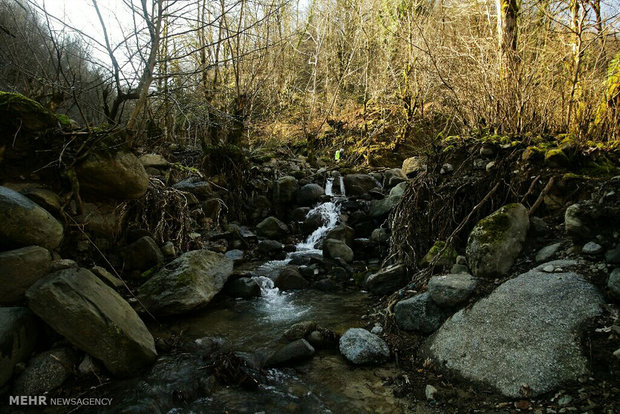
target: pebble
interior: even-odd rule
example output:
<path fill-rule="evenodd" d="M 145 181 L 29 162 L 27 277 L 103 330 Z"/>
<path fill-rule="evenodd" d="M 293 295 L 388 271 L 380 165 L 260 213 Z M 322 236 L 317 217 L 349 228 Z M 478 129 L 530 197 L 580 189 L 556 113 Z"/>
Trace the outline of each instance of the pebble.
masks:
<path fill-rule="evenodd" d="M 565 395 L 558 399 L 558 405 L 561 406 L 565 406 L 571 403 L 573 399 L 571 396 L 567 395 Z"/>
<path fill-rule="evenodd" d="M 553 273 L 555 270 L 555 266 L 550 264 L 543 267 L 542 270 L 547 273 Z"/>
<path fill-rule="evenodd" d="M 379 324 L 375 324 L 371 330 L 371 334 L 372 333 L 376 335 L 380 335 L 379 334 L 383 333 L 383 329 Z"/>
<path fill-rule="evenodd" d="M 585 244 L 582 249 L 582 253 L 588 255 L 597 255 L 603 252 L 603 247 L 597 243 L 591 241 Z"/>
<path fill-rule="evenodd" d="M 426 386 L 425 393 L 427 400 L 431 401 L 434 400 L 438 390 L 433 386 L 429 384 Z"/>

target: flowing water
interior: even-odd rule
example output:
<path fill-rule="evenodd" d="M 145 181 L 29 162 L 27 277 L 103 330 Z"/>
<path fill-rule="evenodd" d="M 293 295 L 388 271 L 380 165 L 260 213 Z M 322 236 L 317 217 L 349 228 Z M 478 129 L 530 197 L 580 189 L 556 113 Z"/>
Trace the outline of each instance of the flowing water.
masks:
<path fill-rule="evenodd" d="M 396 374 L 395 369 L 389 365 L 380 368 L 352 367 L 336 351 L 320 351 L 309 361 L 291 368 L 266 370 L 266 378 L 257 391 L 245 391 L 237 387 L 222 387 L 209 397 L 193 399 L 181 403 L 173 397 L 176 391 L 194 388 L 202 375 L 198 356 L 190 354 L 161 357 L 147 378 L 119 388 L 117 396 L 119 400 L 131 405 L 130 401 L 139 401 L 139 407 L 126 412 L 143 412 L 143 407 L 158 407 L 162 412 L 177 413 L 218 413 L 223 412 L 256 413 L 336 413 L 344 412 L 393 413 L 404 412 L 398 400 L 393 397 L 390 388 L 383 386 L 382 378 Z M 321 326 L 342 334 L 349 328 L 364 326 L 361 317 L 371 304 L 371 300 L 365 293 L 326 293 L 310 289 L 301 291 L 281 292 L 273 285 L 272 277 L 296 255 L 322 255 L 321 251 L 315 247 L 338 222 L 344 191 L 335 197 L 333 193 L 333 178 L 326 182 L 325 193 L 332 196 L 331 200 L 318 205 L 308 214 L 320 214 L 324 224 L 297 246 L 297 250 L 284 260 L 267 262 L 255 270 L 255 277 L 261 286 L 262 296 L 251 300 L 225 299 L 212 304 L 206 310 L 155 329 L 164 332 L 183 332 L 184 338 L 217 338 L 232 349 L 254 355 L 265 356 L 282 345 L 282 333 L 294 323 L 310 320 L 315 321 Z M 339 189 L 344 189 L 341 176 Z"/>

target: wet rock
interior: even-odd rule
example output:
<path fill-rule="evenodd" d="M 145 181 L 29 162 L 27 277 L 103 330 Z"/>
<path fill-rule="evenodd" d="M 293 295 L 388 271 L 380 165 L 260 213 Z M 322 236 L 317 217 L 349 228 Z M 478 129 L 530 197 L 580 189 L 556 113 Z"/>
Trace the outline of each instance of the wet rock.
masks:
<path fill-rule="evenodd" d="M 341 258 L 348 263 L 352 262 L 354 257 L 353 251 L 344 241 L 340 240 L 330 239 L 326 239 L 323 243 L 323 253 L 325 257 L 334 259 Z"/>
<path fill-rule="evenodd" d="M 315 351 L 314 347 L 304 339 L 299 339 L 286 345 L 278 350 L 265 362 L 265 366 L 268 367 L 280 366 L 286 364 L 292 363 L 311 358 L 314 355 Z"/>
<path fill-rule="evenodd" d="M 225 252 L 225 256 L 232 260 L 234 261 L 232 262 L 242 261 L 244 257 L 244 250 L 234 249 L 233 250 L 229 250 Z"/>
<path fill-rule="evenodd" d="M 593 256 L 598 255 L 603 253 L 603 247 L 600 245 L 592 241 L 585 244 L 582 249 L 582 253 L 586 255 L 589 255 Z"/>
<path fill-rule="evenodd" d="M 446 313 L 432 300 L 429 293 L 425 292 L 414 296 L 408 299 L 402 300 L 397 303 L 394 308 L 394 320 L 401 329 L 409 331 L 417 331 L 425 333 L 431 333 L 438 329 L 447 317 Z"/>
<path fill-rule="evenodd" d="M 68 348 L 60 348 L 41 353 L 30 360 L 25 370 L 17 378 L 14 384 L 12 393 L 15 395 L 43 395 L 61 386 L 73 374 L 77 360 L 77 356 L 74 351 Z"/>
<path fill-rule="evenodd" d="M 341 288 L 338 284 L 337 282 L 330 278 L 326 278 L 319 280 L 312 285 L 313 288 L 324 292 L 336 292 Z"/>
<path fill-rule="evenodd" d="M 209 183 L 195 178 L 188 178 L 173 185 L 173 188 L 182 191 L 192 194 L 199 200 L 202 201 L 208 200 L 212 198 L 214 193 Z"/>
<path fill-rule="evenodd" d="M 376 218 L 384 216 L 388 214 L 392 209 L 398 205 L 403 195 L 390 196 L 379 200 L 375 200 L 371 201 L 369 215 Z"/>
<path fill-rule="evenodd" d="M 404 175 L 410 178 L 415 177 L 418 173 L 423 172 L 427 170 L 427 156 L 415 156 L 405 159 L 403 162 L 401 169 Z"/>
<path fill-rule="evenodd" d="M 226 293 L 231 296 L 236 298 L 240 298 L 247 299 L 261 296 L 261 290 L 259 285 L 254 279 L 246 277 L 241 277 L 243 278 L 234 279 L 228 282 L 225 289 Z"/>
<path fill-rule="evenodd" d="M 382 269 L 376 273 L 370 275 L 366 280 L 365 285 L 367 290 L 377 295 L 385 295 L 390 294 L 403 287 L 411 280 L 410 276 L 406 270 L 406 266 L 401 264 L 396 264 Z"/>
<path fill-rule="evenodd" d="M 344 241 L 347 245 L 351 246 L 353 243 L 354 233 L 354 229 L 344 224 L 338 224 L 331 229 L 325 236 L 326 239 L 334 239 Z"/>
<path fill-rule="evenodd" d="M 471 271 L 476 277 L 489 278 L 500 276 L 506 274 L 520 253 L 529 228 L 529 221 L 527 209 L 521 204 L 511 204 L 503 207 L 480 221 L 474 228 L 469 236 L 466 249 L 467 258 Z"/>
<path fill-rule="evenodd" d="M 472 294 L 476 286 L 476 282 L 472 275 L 461 273 L 459 274 L 451 274 L 439 276 L 433 276 L 428 283 L 428 292 L 432 300 L 439 305 L 449 307 L 459 305 L 465 302 Z"/>
<path fill-rule="evenodd" d="M 428 340 L 425 346 L 431 356 L 442 366 L 470 380 L 486 383 L 510 398 L 518 398 L 523 384 L 528 384 L 533 396 L 552 391 L 562 384 L 587 374 L 587 362 L 580 348 L 580 333 L 585 325 L 585 321 L 600 314 L 603 301 L 596 289 L 577 274 L 571 272 L 561 273 L 546 273 L 539 271 L 541 266 L 504 283 L 470 309 L 461 310 L 446 321 L 436 334 Z"/>
<path fill-rule="evenodd" d="M 615 248 L 608 250 L 605 255 L 605 259 L 607 263 L 618 264 L 620 264 L 620 243 L 616 244 Z"/>
<path fill-rule="evenodd" d="M 33 313 L 26 308 L 20 307 L 2 307 L 0 310 L 0 388 L 6 384 L 13 374 L 16 364 L 25 361 L 31 354 L 37 342 L 39 330 L 37 322 Z"/>
<path fill-rule="evenodd" d="M 290 215 L 290 219 L 293 221 L 298 222 L 303 222 L 306 218 L 311 209 L 309 208 L 311 207 L 298 207 L 293 210 Z"/>
<path fill-rule="evenodd" d="M 298 182 L 296 178 L 291 176 L 285 176 L 274 182 L 273 195 L 275 203 L 282 204 L 286 204 L 294 202 L 299 186 Z"/>
<path fill-rule="evenodd" d="M 113 288 L 117 289 L 124 286 L 123 281 L 118 278 L 104 268 L 100 266 L 93 266 L 91 272 L 101 279 L 105 283 L 109 286 Z"/>
<path fill-rule="evenodd" d="M 608 280 L 607 286 L 609 290 L 612 295 L 616 300 L 620 300 L 620 268 L 615 268 L 610 274 Z"/>
<path fill-rule="evenodd" d="M 167 168 L 170 164 L 162 155 L 153 153 L 144 154 L 138 159 L 145 168 Z"/>
<path fill-rule="evenodd" d="M 288 226 L 284 223 L 275 217 L 271 216 L 266 218 L 257 225 L 257 231 L 259 235 L 272 239 L 279 239 L 285 237 L 289 232 Z"/>
<path fill-rule="evenodd" d="M 294 324 L 284 332 L 283 337 L 290 341 L 293 341 L 298 339 L 302 339 L 306 337 L 313 331 L 317 329 L 317 322 L 313 321 L 303 321 Z"/>
<path fill-rule="evenodd" d="M 309 282 L 303 278 L 296 267 L 292 266 L 288 266 L 283 268 L 274 279 L 274 286 L 284 291 L 289 290 L 305 289 L 309 286 Z"/>
<path fill-rule="evenodd" d="M 136 199 L 141 197 L 146 193 L 149 181 L 148 176 L 142 164 L 135 155 L 129 152 L 122 151 L 112 154 L 92 154 L 81 164 L 76 169 L 77 176 L 80 184 L 80 190 L 92 193 L 93 195 L 101 197 L 110 197 L 116 199 Z"/>
<path fill-rule="evenodd" d="M 375 178 L 367 174 L 349 174 L 344 177 L 345 188 L 347 196 L 360 196 L 367 193 L 372 190 L 380 187 L 380 185 Z"/>
<path fill-rule="evenodd" d="M 64 232 L 62 224 L 47 211 L 26 197 L 11 189 L 0 186 L 0 246 L 8 249 L 34 245 L 41 246 L 47 249 L 52 250 L 58 247 L 62 241 Z"/>
<path fill-rule="evenodd" d="M 23 300 L 25 292 L 29 287 L 39 279 L 49 273 L 51 266 L 51 254 L 47 249 L 37 246 L 31 246 L 0 253 L 0 304 L 16 304 Z"/>
<path fill-rule="evenodd" d="M 345 332 L 340 339 L 339 344 L 339 350 L 346 359 L 353 363 L 358 365 L 365 364 L 379 364 L 389 360 L 390 352 L 388 346 L 382 339 L 366 330 L 361 328 L 351 328 Z"/>
<path fill-rule="evenodd" d="M 126 247 L 123 251 L 124 263 L 125 269 L 130 270 L 138 270 L 143 271 L 159 265 L 164 262 L 164 257 L 156 242 L 150 236 L 144 236 Z"/>
<path fill-rule="evenodd" d="M 146 308 L 155 314 L 165 316 L 186 313 L 206 306 L 223 287 L 233 271 L 233 262 L 222 254 L 204 249 L 187 252 L 166 265 L 139 288 L 139 298 Z"/>
<path fill-rule="evenodd" d="M 142 321 L 128 303 L 117 293 L 86 269 L 68 269 L 53 273 L 35 283 L 26 293 L 29 308 L 57 332 L 65 337 L 78 348 L 101 360 L 109 371 L 118 376 L 132 376 L 137 371 L 153 362 L 156 357 L 155 347 L 153 338 Z"/>
<path fill-rule="evenodd" d="M 312 206 L 318 202 L 324 194 L 324 188 L 314 183 L 310 183 L 303 186 L 297 191 L 296 198 L 298 204 L 302 206 Z"/>
<path fill-rule="evenodd" d="M 535 257 L 536 262 L 540 263 L 549 261 L 550 259 L 554 258 L 560 249 L 563 243 L 559 242 L 544 247 L 538 251 Z"/>
<path fill-rule="evenodd" d="M 314 212 L 307 215 L 304 220 L 302 226 L 302 231 L 305 236 L 311 235 L 314 231 L 318 229 L 324 225 L 324 220 L 322 216 L 319 212 Z"/>

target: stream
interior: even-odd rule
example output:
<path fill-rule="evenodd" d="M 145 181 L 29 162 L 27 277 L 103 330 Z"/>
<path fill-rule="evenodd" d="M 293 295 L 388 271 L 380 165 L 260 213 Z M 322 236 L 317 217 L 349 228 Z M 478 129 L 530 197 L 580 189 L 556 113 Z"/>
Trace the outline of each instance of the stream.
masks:
<path fill-rule="evenodd" d="M 377 367 L 353 367 L 335 350 L 319 350 L 312 359 L 289 368 L 267 369 L 258 390 L 246 391 L 239 387 L 217 387 L 209 397 L 193 397 L 196 388 L 204 387 L 205 373 L 201 369 L 200 356 L 195 353 L 162 356 L 146 376 L 120 382 L 110 393 L 114 398 L 113 406 L 121 408 L 120 412 L 127 413 L 159 412 L 166 413 L 339 413 L 348 411 L 374 413 L 399 413 L 404 411 L 401 402 L 393 396 L 391 388 L 383 385 L 384 379 L 396 375 L 397 371 L 392 363 Z M 228 298 L 217 301 L 202 311 L 154 328 L 154 332 L 183 332 L 183 337 L 194 339 L 199 343 L 206 337 L 210 341 L 220 341 L 231 349 L 244 354 L 264 357 L 282 345 L 282 333 L 296 322 L 313 320 L 321 326 L 341 334 L 350 328 L 363 326 L 364 322 L 361 318 L 373 301 L 365 292 L 327 293 L 311 289 L 282 292 L 275 288 L 272 279 L 282 268 L 298 255 L 323 255 L 316 246 L 339 221 L 340 202 L 346 198 L 344 194 L 333 195 L 333 179 L 327 179 L 325 194 L 333 197 L 313 208 L 308 214 L 320 213 L 324 223 L 283 260 L 266 262 L 254 269 L 255 278 L 261 286 L 262 297 L 247 300 Z"/>

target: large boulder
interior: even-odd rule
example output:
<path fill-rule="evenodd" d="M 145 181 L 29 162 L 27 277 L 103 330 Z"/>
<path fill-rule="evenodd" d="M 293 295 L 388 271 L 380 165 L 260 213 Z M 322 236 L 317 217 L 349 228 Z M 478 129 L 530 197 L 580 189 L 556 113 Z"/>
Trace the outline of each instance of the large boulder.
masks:
<path fill-rule="evenodd" d="M 467 260 L 474 276 L 484 278 L 491 278 L 503 275 L 507 273 L 520 253 L 529 228 L 528 210 L 521 204 L 509 204 L 499 209 L 479 222 L 473 229 L 469 236 L 466 250 Z"/>
<path fill-rule="evenodd" d="M 62 224 L 47 211 L 26 197 L 15 191 L 5 187 L 0 186 L 0 246 L 7 248 L 13 248 L 36 245 L 52 250 L 59 246 L 62 240 L 64 232 Z"/>
<path fill-rule="evenodd" d="M 302 206 L 311 206 L 318 202 L 324 194 L 324 188 L 314 183 L 310 183 L 303 186 L 298 190 L 296 195 L 297 203 Z"/>
<path fill-rule="evenodd" d="M 5 92 L 0 91 L 0 125 L 7 127 L 12 127 L 16 130 L 6 134 L 7 137 L 13 137 L 15 131 L 24 131 L 32 133 L 42 132 L 47 129 L 55 127 L 58 123 L 57 118 L 37 102 L 17 93 Z M 4 143 L 0 141 L 0 147 Z"/>
<path fill-rule="evenodd" d="M 481 300 L 471 308 L 459 311 L 446 321 L 436 334 L 428 340 L 426 346 L 431 356 L 447 368 L 470 380 L 485 383 L 495 388 L 508 397 L 519 398 L 522 385 L 527 384 L 534 396 L 554 390 L 566 382 L 575 380 L 588 373 L 586 360 L 580 346 L 580 336 L 587 320 L 600 314 L 603 299 L 596 289 L 579 275 L 571 272 L 547 273 L 540 270 L 555 266 L 544 264 L 501 285 L 487 297 Z M 556 266 L 566 269 L 568 263 L 564 262 Z"/>
<path fill-rule="evenodd" d="M 323 252 L 324 256 L 328 258 L 335 259 L 342 258 L 345 262 L 349 263 L 353 261 L 354 255 L 353 251 L 344 241 L 335 239 L 326 239 L 323 243 Z"/>
<path fill-rule="evenodd" d="M 139 298 L 145 307 L 154 314 L 164 316 L 182 314 L 206 306 L 216 294 L 220 292 L 233 271 L 233 261 L 222 254 L 203 249 L 188 252 L 166 265 L 139 288 Z"/>
<path fill-rule="evenodd" d="M 301 275 L 297 267 L 293 266 L 288 266 L 283 268 L 273 280 L 274 282 L 274 286 L 278 288 L 283 291 L 290 290 L 294 290 L 307 288 L 309 286 L 309 282 Z"/>
<path fill-rule="evenodd" d="M 296 178 L 291 176 L 284 176 L 279 179 L 274 183 L 273 192 L 274 202 L 280 204 L 284 204 L 291 203 L 295 201 L 295 197 L 299 188 L 298 182 Z"/>
<path fill-rule="evenodd" d="M 338 224 L 328 231 L 325 237 L 327 239 L 333 239 L 340 240 L 344 241 L 347 245 L 351 246 L 353 244 L 354 234 L 354 229 L 344 224 Z"/>
<path fill-rule="evenodd" d="M 388 346 L 381 338 L 365 329 L 359 328 L 351 328 L 345 332 L 340 339 L 339 344 L 339 350 L 346 359 L 353 363 L 358 365 L 365 364 L 376 364 L 385 362 L 389 359 L 390 353 Z"/>
<path fill-rule="evenodd" d="M 314 355 L 315 351 L 314 347 L 304 339 L 298 339 L 288 344 L 277 350 L 274 354 L 269 357 L 265 363 L 266 367 L 280 366 L 288 363 L 292 363 L 310 358 Z"/>
<path fill-rule="evenodd" d="M 390 294 L 403 287 L 412 279 L 406 270 L 406 266 L 402 264 L 396 264 L 380 270 L 376 273 L 370 275 L 366 280 L 366 288 L 371 292 L 377 295 L 383 295 Z"/>
<path fill-rule="evenodd" d="M 225 289 L 227 294 L 233 297 L 238 298 L 249 299 L 249 298 L 261 296 L 261 290 L 260 286 L 256 280 L 252 278 L 246 277 L 242 277 L 230 281 L 227 283 Z"/>
<path fill-rule="evenodd" d="M 288 226 L 280 220 L 275 217 L 271 216 L 261 221 L 257 226 L 257 231 L 259 235 L 272 239 L 278 239 L 286 236 L 289 232 Z"/>
<path fill-rule="evenodd" d="M 429 293 L 425 292 L 404 300 L 399 301 L 394 308 L 394 319 L 396 323 L 401 329 L 409 331 L 418 331 L 424 333 L 431 333 L 437 330 L 447 317 L 446 313 L 432 300 Z"/>
<path fill-rule="evenodd" d="M 380 188 L 380 183 L 374 178 L 368 174 L 349 174 L 344 177 L 344 183 L 347 196 L 359 196 L 367 193 L 372 190 L 376 188 Z"/>
<path fill-rule="evenodd" d="M 82 163 L 77 167 L 76 172 L 80 185 L 80 189 L 91 193 L 98 196 L 110 197 L 116 199 L 136 199 L 142 197 L 147 191 L 149 180 L 143 165 L 135 155 L 129 152 L 121 151 L 112 154 L 92 154 Z"/>
<path fill-rule="evenodd" d="M 26 308 L 20 307 L 6 307 L 0 309 L 0 387 L 3 387 L 12 376 L 14 368 L 17 363 L 22 362 L 28 358 L 32 352 L 37 342 L 38 334 L 38 328 L 35 315 L 31 311 Z"/>
<path fill-rule="evenodd" d="M 115 291 L 86 269 L 76 268 L 55 272 L 40 280 L 30 287 L 26 293 L 29 308 L 57 332 L 65 337 L 75 346 L 102 361 L 108 370 L 117 376 L 130 376 L 154 361 L 157 355 L 153 338 L 143 322 L 129 304 Z"/>
<path fill-rule="evenodd" d="M 25 292 L 29 287 L 39 279 L 49 273 L 52 260 L 51 254 L 47 249 L 37 246 L 30 246 L 19 249 L 0 253 L 0 304 L 14 304 L 23 301 Z"/>

